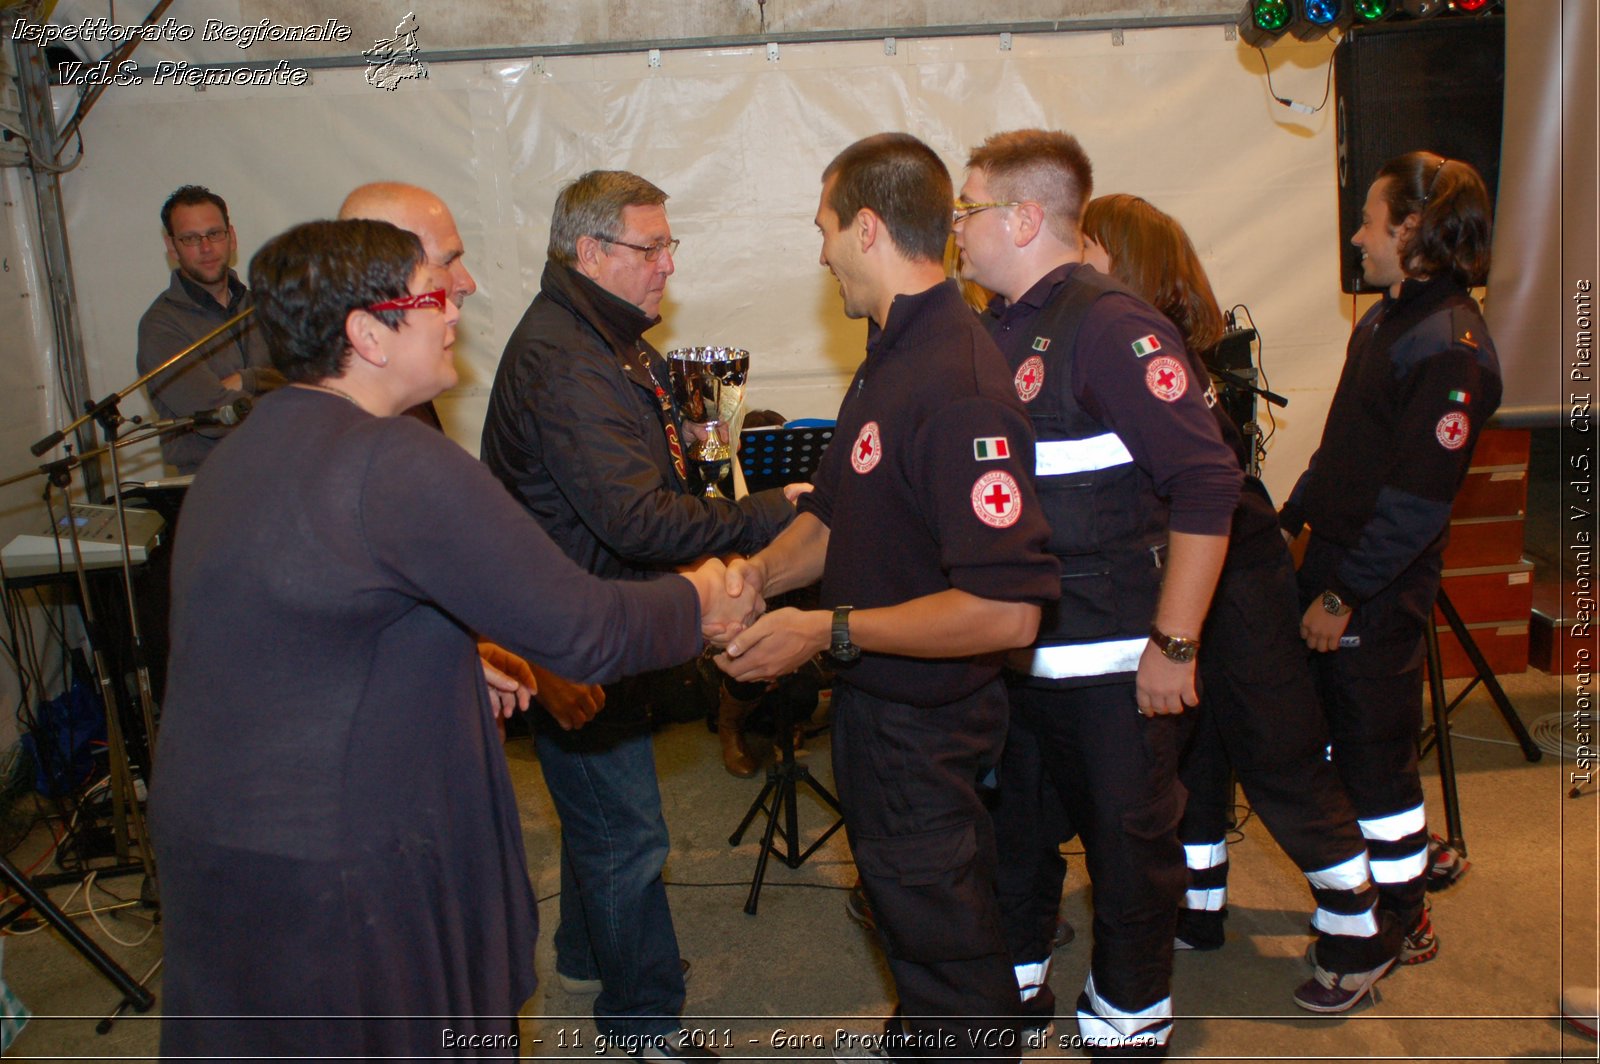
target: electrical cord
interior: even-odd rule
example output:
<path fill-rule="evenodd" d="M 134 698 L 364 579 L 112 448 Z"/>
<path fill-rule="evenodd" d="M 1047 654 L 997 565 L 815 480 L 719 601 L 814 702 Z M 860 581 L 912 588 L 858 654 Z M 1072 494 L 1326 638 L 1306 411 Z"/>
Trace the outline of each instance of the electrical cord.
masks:
<path fill-rule="evenodd" d="M 1581 754 L 1588 757 L 1588 751 L 1572 740 L 1568 731 L 1569 715 L 1558 712 L 1542 716 L 1528 725 L 1528 733 L 1540 750 L 1549 755 L 1575 762 Z M 1452 728 L 1450 732 L 1451 738 L 1491 745 L 1500 745 L 1520 748 L 1520 744 L 1513 741 L 1464 733 Z"/>
<path fill-rule="evenodd" d="M 1316 107 L 1278 95 L 1273 87 L 1270 67 L 1263 48 L 1256 46 L 1264 68 L 1269 94 L 1279 104 L 1298 113 L 1308 115 L 1315 114 L 1325 107 L 1331 91 L 1331 78 L 1333 67 L 1333 56 L 1331 52 L 1328 60 L 1324 95 L 1321 102 Z"/>

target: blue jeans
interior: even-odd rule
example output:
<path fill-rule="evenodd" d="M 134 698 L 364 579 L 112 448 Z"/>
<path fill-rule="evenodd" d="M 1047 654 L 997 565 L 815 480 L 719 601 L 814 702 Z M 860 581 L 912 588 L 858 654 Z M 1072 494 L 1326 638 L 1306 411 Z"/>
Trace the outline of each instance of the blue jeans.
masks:
<path fill-rule="evenodd" d="M 560 920 L 553 937 L 558 971 L 571 977 L 601 980 L 603 989 L 593 1005 L 597 1030 L 606 1035 L 657 1035 L 674 1033 L 686 998 L 680 956 L 662 876 L 670 841 L 662 813 L 651 734 L 646 726 L 625 735 L 540 732 L 536 739 L 541 766 L 562 826 Z"/>

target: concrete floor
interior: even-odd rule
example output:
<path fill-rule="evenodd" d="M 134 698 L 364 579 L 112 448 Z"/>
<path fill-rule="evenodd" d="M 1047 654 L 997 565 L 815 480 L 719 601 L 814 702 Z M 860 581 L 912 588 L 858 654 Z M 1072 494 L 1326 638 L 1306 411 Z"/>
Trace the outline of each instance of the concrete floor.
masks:
<path fill-rule="evenodd" d="M 1227 946 L 1217 953 L 1183 953 L 1177 959 L 1173 996 L 1180 1016 L 1172 1042 L 1172 1058 L 1215 1060 L 1377 1059 L 1381 1060 L 1596 1059 L 1596 1045 L 1553 1018 L 1563 984 L 1600 982 L 1597 966 L 1597 789 L 1568 799 L 1570 761 L 1526 762 L 1481 690 L 1460 707 L 1453 722 L 1461 811 L 1472 870 L 1459 885 L 1433 898 L 1442 953 L 1430 964 L 1404 970 L 1381 984 L 1379 1000 L 1339 1017 L 1311 1016 L 1292 1005 L 1289 992 L 1308 975 L 1302 956 L 1309 902 L 1301 877 L 1252 817 L 1231 849 L 1232 893 Z M 708 1034 L 729 1058 L 823 1060 L 830 1054 L 795 1040 L 872 1029 L 889 1006 L 889 981 L 871 937 L 848 919 L 842 903 L 854 873 L 842 832 L 797 871 L 773 862 L 754 918 L 742 912 L 759 838 L 753 830 L 736 849 L 727 838 L 761 783 L 730 778 L 719 765 L 715 737 L 697 723 L 660 732 L 656 750 L 674 848 L 667 872 L 680 943 L 693 964 L 685 1024 Z M 36 1016 L 6 1055 L 9 1060 L 128 1059 L 155 1054 L 160 988 L 155 1013 L 121 1019 L 108 1035 L 95 1034 L 96 1021 L 115 1004 L 112 988 L 60 939 L 49 933 L 4 939 L 3 975 Z M 543 927 L 537 958 L 542 978 L 553 974 L 549 938 L 557 910 L 556 822 L 530 746 L 525 740 L 508 744 Z M 587 998 L 568 995 L 551 977 L 523 1010 L 522 1054 L 553 1059 L 589 1059 L 599 1054 Z M 1075 859 L 1063 910 L 1081 936 L 1056 952 L 1052 980 L 1059 996 L 1070 1002 L 1085 979 L 1089 889 Z M 1532 671 L 1504 682 L 1527 724 L 1562 711 L 1559 682 Z M 159 930 L 143 947 L 109 947 L 122 966 L 139 976 L 159 957 Z M 1443 831 L 1439 779 L 1431 756 L 1425 770 L 1431 828 Z M 831 782 L 825 737 L 813 741 L 802 756 L 822 781 Z M 804 803 L 801 834 L 811 838 L 830 822 L 820 804 Z M 107 920 L 120 939 L 137 939 L 146 925 L 128 918 Z M 1027 1059 L 1077 1059 L 1077 1051 L 1052 1047 Z M 122 880 L 110 889 L 129 894 L 133 881 Z M 84 924 L 99 942 L 106 938 L 86 917 Z"/>

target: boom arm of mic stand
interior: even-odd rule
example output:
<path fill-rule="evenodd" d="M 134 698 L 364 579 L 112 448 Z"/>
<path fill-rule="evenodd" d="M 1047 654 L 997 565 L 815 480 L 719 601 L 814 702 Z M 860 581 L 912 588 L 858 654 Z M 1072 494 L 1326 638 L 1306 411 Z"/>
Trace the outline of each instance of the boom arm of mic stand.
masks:
<path fill-rule="evenodd" d="M 250 316 L 254 310 L 253 305 L 222 324 L 150 371 L 140 376 L 130 384 L 92 405 L 85 412 L 63 428 L 54 432 L 32 445 L 30 451 L 37 458 L 59 444 L 68 435 L 90 420 L 98 418 L 108 409 L 155 377 L 165 372 Z"/>
<path fill-rule="evenodd" d="M 1208 371 L 1213 375 L 1232 387 L 1252 393 L 1261 397 L 1271 404 L 1280 407 L 1287 407 L 1288 399 L 1274 392 L 1261 388 L 1248 380 L 1228 370 L 1207 364 Z"/>

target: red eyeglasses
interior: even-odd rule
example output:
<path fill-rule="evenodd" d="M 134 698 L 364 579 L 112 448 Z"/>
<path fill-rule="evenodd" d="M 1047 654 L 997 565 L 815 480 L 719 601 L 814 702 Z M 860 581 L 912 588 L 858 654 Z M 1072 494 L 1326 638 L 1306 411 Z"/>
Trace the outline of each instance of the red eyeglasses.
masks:
<path fill-rule="evenodd" d="M 371 305 L 364 309 L 373 312 L 399 310 L 421 309 L 444 310 L 448 296 L 448 291 L 443 288 L 426 293 L 411 294 Z"/>

